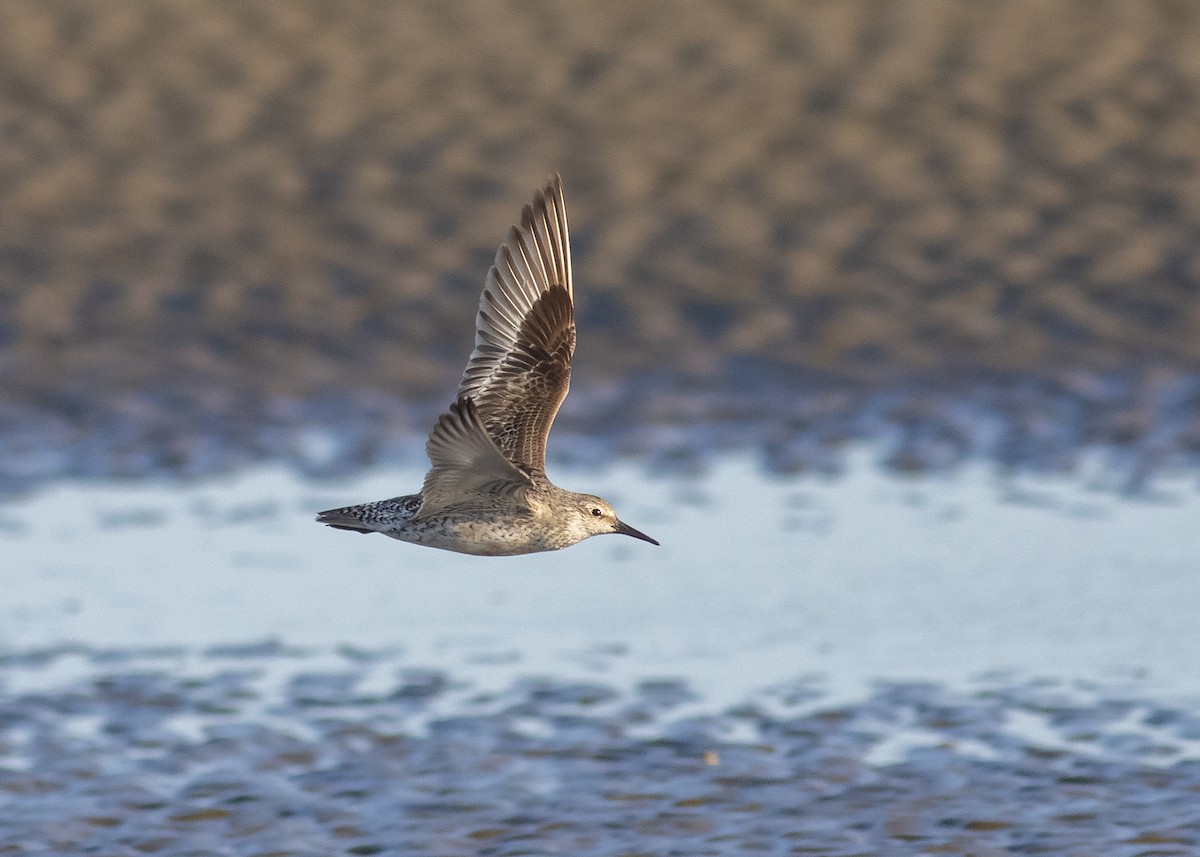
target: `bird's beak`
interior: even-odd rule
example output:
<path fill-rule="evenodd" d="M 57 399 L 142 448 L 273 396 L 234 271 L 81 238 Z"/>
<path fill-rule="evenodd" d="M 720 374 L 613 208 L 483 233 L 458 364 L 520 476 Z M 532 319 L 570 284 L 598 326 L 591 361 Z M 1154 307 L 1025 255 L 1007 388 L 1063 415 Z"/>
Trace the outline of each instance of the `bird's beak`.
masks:
<path fill-rule="evenodd" d="M 659 546 L 659 542 L 636 529 L 618 520 L 613 532 L 626 535 L 649 542 L 654 545 Z"/>

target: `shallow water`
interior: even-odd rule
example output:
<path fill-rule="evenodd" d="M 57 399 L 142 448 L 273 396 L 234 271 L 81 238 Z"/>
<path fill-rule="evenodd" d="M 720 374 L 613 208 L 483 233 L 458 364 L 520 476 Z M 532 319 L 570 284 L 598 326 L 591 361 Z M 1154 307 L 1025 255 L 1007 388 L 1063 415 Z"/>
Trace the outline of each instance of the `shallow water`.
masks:
<path fill-rule="evenodd" d="M 618 536 L 593 539 L 562 553 L 487 561 L 321 528 L 310 519 L 318 508 L 397 493 L 419 484 L 419 469 L 401 469 L 354 481 L 309 482 L 276 468 L 186 486 L 60 484 L 3 511 L 0 689 L 0 834 L 19 853 L 329 854 L 915 853 L 1195 853 L 1194 791 L 1200 787 L 1200 636 L 1195 634 L 1198 499 L 1191 476 L 1160 476 L 1153 492 L 1132 500 L 1107 485 L 1102 455 L 1071 479 L 999 475 L 994 465 L 970 464 L 945 477 L 901 478 L 876 467 L 886 448 L 867 444 L 850 451 L 841 478 L 781 479 L 734 455 L 700 477 L 654 474 L 636 467 L 555 470 L 559 483 L 608 495 L 624 517 L 664 542 L 660 549 Z"/>
<path fill-rule="evenodd" d="M 870 466 L 880 452 L 862 446 L 842 478 L 793 480 L 765 476 L 749 459 L 730 457 L 704 477 L 656 476 L 626 465 L 601 472 L 559 469 L 558 482 L 609 496 L 623 517 L 664 542 L 660 549 L 619 536 L 593 538 L 569 551 L 489 561 L 321 527 L 311 521 L 314 510 L 415 489 L 422 472 L 402 469 L 350 482 L 305 482 L 278 468 L 182 488 L 62 485 L 6 510 L 5 644 L 26 648 L 70 641 L 103 646 L 214 644 L 276 638 L 301 646 L 402 646 L 411 652 L 523 649 L 523 669 L 551 669 L 560 650 L 618 649 L 649 668 L 682 672 L 754 653 L 755 668 L 734 667 L 709 693 L 740 677 L 763 684 L 786 678 L 795 664 L 810 672 L 950 680 L 997 667 L 1036 671 L 1052 666 L 1077 679 L 1153 664 L 1164 679 L 1191 687 L 1200 641 L 1189 633 L 1200 533 L 1194 525 L 1200 506 L 1190 475 L 1161 479 L 1155 494 L 1131 501 L 1085 478 L 1004 477 L 982 463 L 942 478 L 898 478 Z"/>

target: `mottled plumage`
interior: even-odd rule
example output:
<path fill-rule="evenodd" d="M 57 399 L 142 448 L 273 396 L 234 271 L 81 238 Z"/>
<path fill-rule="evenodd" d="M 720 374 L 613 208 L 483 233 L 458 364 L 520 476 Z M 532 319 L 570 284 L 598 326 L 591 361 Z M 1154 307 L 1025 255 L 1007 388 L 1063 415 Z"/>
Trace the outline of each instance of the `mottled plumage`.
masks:
<path fill-rule="evenodd" d="M 550 428 L 569 387 L 571 360 L 576 340 L 569 238 L 561 181 L 556 175 L 523 210 L 520 227 L 512 227 L 488 274 L 477 315 L 475 346 L 463 375 L 455 402 L 438 420 L 426 445 L 431 464 L 420 493 L 322 512 L 316 520 L 335 528 L 366 532 L 380 532 L 400 540 L 471 554 L 506 555 L 560 549 L 595 534 L 620 533 L 659 543 L 620 521 L 609 503 L 596 496 L 566 491 L 550 483 L 545 473 L 545 449 Z"/>

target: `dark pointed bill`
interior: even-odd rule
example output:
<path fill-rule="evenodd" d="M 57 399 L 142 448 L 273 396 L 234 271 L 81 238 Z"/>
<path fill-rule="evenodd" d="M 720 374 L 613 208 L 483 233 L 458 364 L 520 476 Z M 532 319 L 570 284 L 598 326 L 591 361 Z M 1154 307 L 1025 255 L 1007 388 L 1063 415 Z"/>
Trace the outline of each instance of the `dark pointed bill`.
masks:
<path fill-rule="evenodd" d="M 618 520 L 615 528 L 613 532 L 626 535 L 649 542 L 654 545 L 659 546 L 659 542 L 636 529 Z"/>

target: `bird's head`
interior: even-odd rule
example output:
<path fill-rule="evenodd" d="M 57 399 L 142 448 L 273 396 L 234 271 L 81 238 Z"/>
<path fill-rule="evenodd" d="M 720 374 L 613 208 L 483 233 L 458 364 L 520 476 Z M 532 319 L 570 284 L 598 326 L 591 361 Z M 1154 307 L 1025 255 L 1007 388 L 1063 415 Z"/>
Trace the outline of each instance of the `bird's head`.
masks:
<path fill-rule="evenodd" d="M 626 535 L 643 540 L 658 546 L 659 542 L 634 528 L 620 521 L 610 503 L 602 498 L 586 494 L 575 494 L 573 499 L 571 528 L 581 534 L 580 539 L 596 535 L 613 533 Z"/>

